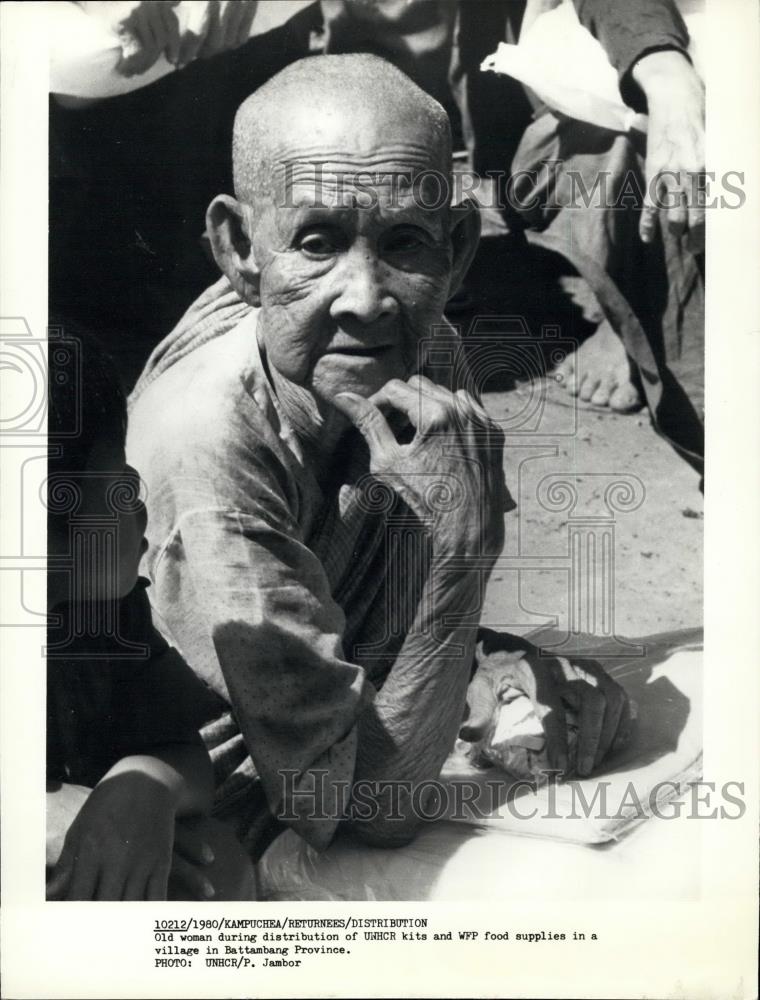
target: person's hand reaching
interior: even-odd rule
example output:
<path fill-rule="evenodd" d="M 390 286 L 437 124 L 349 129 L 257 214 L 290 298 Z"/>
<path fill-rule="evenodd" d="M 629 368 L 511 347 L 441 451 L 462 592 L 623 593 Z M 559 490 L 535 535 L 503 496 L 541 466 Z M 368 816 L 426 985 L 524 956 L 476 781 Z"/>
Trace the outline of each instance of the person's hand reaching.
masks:
<path fill-rule="evenodd" d="M 477 742 L 487 734 L 505 692 L 512 687 L 528 696 L 544 729 L 550 767 L 561 772 L 566 778 L 573 773 L 568 751 L 565 705 L 571 706 L 578 716 L 578 739 L 575 771 L 579 777 L 586 777 L 600 764 L 610 751 L 624 745 L 630 736 L 631 712 L 627 694 L 594 660 L 578 659 L 571 662 L 563 657 L 543 657 L 531 643 L 517 637 L 482 629 L 476 652 L 477 669 L 468 689 L 466 718 L 460 730 L 460 738 L 468 742 Z"/>
<path fill-rule="evenodd" d="M 79 6 L 118 38 L 122 49 L 122 58 L 116 70 L 126 76 L 140 75 L 151 68 L 162 54 L 175 66 L 182 68 L 197 58 L 206 58 L 239 47 L 248 40 L 257 6 L 256 0 L 183 0 L 179 17 L 180 0 L 83 0 Z"/>
<path fill-rule="evenodd" d="M 181 69 L 197 58 L 209 58 L 222 52 L 234 49 L 248 41 L 254 16 L 257 8 L 257 0 L 192 0 L 183 4 L 182 15 L 183 28 L 181 33 L 178 57 L 176 63 Z"/>
<path fill-rule="evenodd" d="M 648 120 L 646 165 L 646 195 L 639 228 L 641 239 L 647 244 L 654 239 L 658 218 L 665 218 L 670 229 L 677 235 L 688 234 L 688 245 L 695 254 L 704 251 L 705 227 L 705 92 L 702 82 L 688 59 L 679 50 L 654 51 L 642 57 L 633 68 L 632 75 L 647 96 Z"/>
<path fill-rule="evenodd" d="M 210 0 L 210 2 L 197 5 L 207 8 L 207 30 L 198 54 L 202 58 L 208 58 L 222 52 L 237 48 L 248 41 L 253 20 L 257 6 L 257 0 Z"/>
<path fill-rule="evenodd" d="M 139 75 L 151 68 L 163 53 L 170 62 L 177 63 L 180 47 L 179 25 L 174 8 L 178 5 L 179 0 L 102 0 L 84 0 L 79 4 L 85 12 L 118 38 L 122 49 L 122 58 L 116 69 L 125 76 Z"/>

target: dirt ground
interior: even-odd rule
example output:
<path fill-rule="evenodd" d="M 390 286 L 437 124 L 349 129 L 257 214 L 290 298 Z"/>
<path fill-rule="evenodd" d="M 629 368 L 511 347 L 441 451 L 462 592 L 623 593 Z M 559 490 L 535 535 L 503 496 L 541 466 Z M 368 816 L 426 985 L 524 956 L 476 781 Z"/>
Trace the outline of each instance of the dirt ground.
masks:
<path fill-rule="evenodd" d="M 565 632 L 570 625 L 570 606 L 576 603 L 576 624 L 587 633 L 634 637 L 701 625 L 703 500 L 697 475 L 653 430 L 646 410 L 625 416 L 592 409 L 567 394 L 556 382 L 546 377 L 553 356 L 571 349 L 594 329 L 585 312 L 567 293 L 556 262 L 508 237 L 483 240 L 468 279 L 469 307 L 463 309 L 459 322 L 485 403 L 506 434 L 505 465 L 508 485 L 519 508 L 507 516 L 507 542 L 504 554 L 490 581 L 483 624 L 519 630 L 549 624 Z M 702 324 L 698 315 L 683 335 L 692 346 L 693 366 L 701 368 Z M 582 565 L 591 545 L 597 569 L 587 571 Z M 571 534 L 576 548 L 575 561 L 570 557 Z M 609 584 L 600 563 L 607 559 Z M 702 400 L 697 386 L 691 398 Z"/>
<path fill-rule="evenodd" d="M 582 538 L 607 530 L 613 541 L 613 620 L 605 628 L 596 599 L 596 625 L 587 629 L 588 617 L 581 612 L 583 631 L 632 638 L 702 624 L 702 560 L 703 498 L 698 489 L 698 477 L 652 429 L 646 413 L 619 416 L 568 405 L 571 399 L 554 384 L 542 388 L 544 403 L 538 434 L 508 435 L 505 456 L 507 482 L 519 507 L 507 517 L 507 546 L 489 584 L 483 624 L 521 629 L 528 626 L 555 625 L 564 632 L 569 626 L 569 607 L 574 592 L 568 533 L 573 523 Z M 486 408 L 498 420 L 515 413 L 531 394 L 527 390 L 485 393 Z M 575 510 L 556 510 L 537 486 L 549 475 L 578 492 Z M 624 510 L 626 487 L 619 487 L 619 510 L 608 511 L 603 493 L 615 482 L 625 482 L 633 492 L 629 510 Z M 602 570 L 590 574 L 600 593 Z M 532 557 L 541 568 L 524 568 L 525 557 Z M 509 565 L 518 552 L 524 558 L 517 570 Z"/>

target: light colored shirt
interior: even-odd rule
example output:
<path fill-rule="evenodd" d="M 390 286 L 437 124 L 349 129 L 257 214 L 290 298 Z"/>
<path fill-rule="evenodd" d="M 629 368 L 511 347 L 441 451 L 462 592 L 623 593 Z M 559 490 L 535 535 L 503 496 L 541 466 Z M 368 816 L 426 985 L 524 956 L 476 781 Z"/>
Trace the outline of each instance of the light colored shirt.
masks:
<path fill-rule="evenodd" d="M 302 837 L 319 848 L 332 838 L 355 769 L 357 719 L 389 671 L 411 625 L 425 580 L 408 571 L 410 528 L 386 491 L 366 493 L 369 451 L 356 431 L 321 487 L 281 407 L 258 350 L 256 332 L 257 312 L 241 303 L 223 280 L 202 296 L 171 335 L 157 348 L 132 396 L 127 453 L 147 486 L 149 548 L 143 569 L 149 576 L 157 623 L 219 698 L 219 717 L 203 731 L 216 767 L 220 803 L 246 799 L 258 774 L 273 814 L 284 813 Z M 448 346 L 459 344 L 451 327 L 445 327 Z M 424 371 L 446 382 L 446 372 Z"/>

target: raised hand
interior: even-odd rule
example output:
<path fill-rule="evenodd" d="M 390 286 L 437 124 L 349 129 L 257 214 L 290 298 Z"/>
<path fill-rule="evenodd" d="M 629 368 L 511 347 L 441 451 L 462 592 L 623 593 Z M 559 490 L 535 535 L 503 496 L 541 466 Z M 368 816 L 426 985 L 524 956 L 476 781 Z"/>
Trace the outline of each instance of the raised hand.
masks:
<path fill-rule="evenodd" d="M 208 58 L 221 52 L 228 51 L 238 47 L 248 41 L 257 5 L 257 0 L 211 0 L 206 6 L 208 11 L 208 19 L 205 37 L 198 53 L 201 58 Z"/>
<path fill-rule="evenodd" d="M 498 556 L 504 540 L 503 513 L 510 506 L 503 470 L 503 435 L 481 406 L 465 391 L 452 392 L 417 374 L 405 382 L 394 378 L 368 400 L 354 393 L 337 393 L 333 403 L 364 436 L 370 451 L 370 470 L 373 476 L 396 491 L 432 531 L 434 551 L 440 555 Z M 400 418 L 414 433 L 409 443 L 400 443 L 387 418 L 397 424 Z"/>
<path fill-rule="evenodd" d="M 174 65 L 182 68 L 197 58 L 207 58 L 238 47 L 248 41 L 258 0 L 192 0 L 184 3 L 181 20 L 176 15 L 180 0 L 82 0 L 80 6 L 118 38 L 122 48 L 122 58 L 116 70 L 126 76 L 140 75 L 151 68 L 162 54 Z"/>
<path fill-rule="evenodd" d="M 705 225 L 704 191 L 701 186 L 705 169 L 705 97 L 704 86 L 688 59 L 678 51 L 656 51 L 643 56 L 633 68 L 633 75 L 646 94 L 649 114 L 646 162 L 646 197 L 640 221 L 640 236 L 644 242 L 652 242 L 659 217 L 665 217 L 670 228 L 677 236 L 687 233 L 691 250 L 697 254 L 704 249 Z"/>
<path fill-rule="evenodd" d="M 174 9 L 180 0 L 107 0 L 84 0 L 80 5 L 85 12 L 100 23 L 118 38 L 122 48 L 122 58 L 116 69 L 125 76 L 139 75 L 147 71 L 164 52 L 169 62 L 176 62 L 179 54 L 180 39 L 178 22 Z"/>

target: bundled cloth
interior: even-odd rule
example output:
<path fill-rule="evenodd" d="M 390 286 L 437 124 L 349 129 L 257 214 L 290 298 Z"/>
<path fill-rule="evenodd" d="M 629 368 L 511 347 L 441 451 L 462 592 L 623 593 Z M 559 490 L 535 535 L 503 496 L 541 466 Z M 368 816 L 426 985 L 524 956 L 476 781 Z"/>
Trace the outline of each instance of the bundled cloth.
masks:
<path fill-rule="evenodd" d="M 395 850 L 367 847 L 347 834 L 338 836 L 322 855 L 288 830 L 268 848 L 257 868 L 259 900 L 454 900 L 536 898 L 540 886 L 552 898 L 659 899 L 689 898 L 700 881 L 699 829 L 678 806 L 702 772 L 702 630 L 690 629 L 630 640 L 581 639 L 637 704 L 638 717 L 630 740 L 617 750 L 588 778 L 539 786 L 514 775 L 516 768 L 535 769 L 540 753 L 535 725 L 523 699 L 509 699 L 488 744 L 501 750 L 500 767 L 487 770 L 473 766 L 468 745 L 458 741 L 440 775 L 439 808 L 412 844 Z M 557 638 L 550 631 L 531 637 L 536 644 L 555 643 Z"/>

